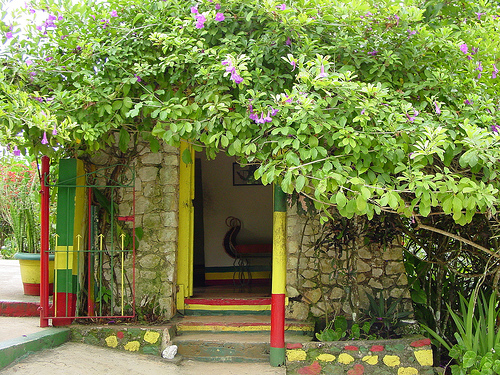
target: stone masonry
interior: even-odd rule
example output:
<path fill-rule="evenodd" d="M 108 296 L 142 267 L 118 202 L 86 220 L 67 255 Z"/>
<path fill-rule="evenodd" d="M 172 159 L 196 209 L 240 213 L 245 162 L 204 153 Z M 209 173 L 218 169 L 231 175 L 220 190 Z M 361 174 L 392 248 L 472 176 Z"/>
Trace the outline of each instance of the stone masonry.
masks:
<path fill-rule="evenodd" d="M 162 144 L 160 149 L 157 153 L 150 152 L 149 142 L 140 142 L 137 147 L 137 153 L 128 161 L 131 169 L 126 172 L 126 179 L 130 181 L 135 170 L 135 220 L 136 230 L 143 233 L 136 251 L 136 307 L 145 314 L 153 314 L 169 320 L 175 313 L 175 295 L 176 259 L 178 227 L 179 149 Z M 133 194 L 132 189 L 121 189 L 119 207 L 119 216 L 128 216 L 133 214 Z M 99 165 L 112 165 L 116 160 L 104 155 L 100 155 L 92 160 Z M 131 282 L 133 269 L 131 256 L 124 262 L 128 278 Z M 125 223 L 130 227 L 132 223 Z"/>
<path fill-rule="evenodd" d="M 401 246 L 396 239 L 386 245 L 370 242 L 360 233 L 356 234 L 354 241 L 340 252 L 321 236 L 324 229 L 316 218 L 308 219 L 296 214 L 294 208 L 289 208 L 287 220 L 287 294 L 290 300 L 287 310 L 287 317 L 302 320 L 306 319 L 310 316 L 318 317 L 342 315 L 354 320 L 369 306 L 368 293 L 376 299 L 382 292 L 385 299 L 392 297 L 396 299 L 403 295 L 401 309 L 406 310 L 411 309 L 410 296 L 407 286 L 408 282 L 404 267 Z M 319 240 L 324 240 L 321 245 L 317 246 Z"/>

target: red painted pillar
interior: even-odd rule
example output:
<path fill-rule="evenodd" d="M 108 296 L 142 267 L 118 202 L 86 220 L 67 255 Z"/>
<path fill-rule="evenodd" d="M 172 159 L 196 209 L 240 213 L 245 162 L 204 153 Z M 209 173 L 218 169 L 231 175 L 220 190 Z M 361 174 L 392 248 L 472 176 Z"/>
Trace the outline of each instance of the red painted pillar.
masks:
<path fill-rule="evenodd" d="M 50 161 L 48 156 L 42 156 L 42 166 L 40 186 L 41 186 L 41 261 L 40 265 L 41 269 L 40 304 L 40 327 L 48 327 L 49 303 L 49 203 L 50 205 L 49 177 Z"/>
<path fill-rule="evenodd" d="M 285 330 L 285 312 L 286 266 L 286 195 L 279 186 L 275 184 L 274 189 L 273 235 L 272 288 L 271 319 L 270 350 L 270 364 L 275 367 L 285 365 L 285 340 L 284 336 Z"/>

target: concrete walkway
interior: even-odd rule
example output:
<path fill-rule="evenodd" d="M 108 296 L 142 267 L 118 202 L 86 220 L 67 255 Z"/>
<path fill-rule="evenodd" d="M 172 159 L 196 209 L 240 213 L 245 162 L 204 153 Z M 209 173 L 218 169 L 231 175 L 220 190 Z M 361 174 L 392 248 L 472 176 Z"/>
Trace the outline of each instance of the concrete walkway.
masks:
<path fill-rule="evenodd" d="M 0 366 L 0 375 L 18 374 L 29 375 L 57 375 L 61 374 L 100 375 L 104 373 L 111 375 L 138 374 L 193 375 L 209 374 L 226 375 L 285 375 L 285 368 L 274 368 L 266 363 L 211 363 L 191 361 L 168 361 L 155 356 L 124 352 L 116 350 L 69 342 L 59 345 L 66 340 L 60 339 L 65 333 L 53 328 L 39 328 L 39 317 L 0 317 L 0 357 L 20 353 L 15 357 L 22 356 L 5 367 Z M 24 295 L 19 268 L 18 261 L 0 259 L 0 301 L 33 302 L 38 302 L 40 297 Z"/>

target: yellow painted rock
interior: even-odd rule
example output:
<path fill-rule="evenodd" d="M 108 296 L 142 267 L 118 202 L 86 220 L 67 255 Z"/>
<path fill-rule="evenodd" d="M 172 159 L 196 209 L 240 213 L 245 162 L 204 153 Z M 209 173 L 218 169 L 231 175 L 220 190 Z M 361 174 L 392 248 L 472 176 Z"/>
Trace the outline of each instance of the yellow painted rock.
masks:
<path fill-rule="evenodd" d="M 138 351 L 140 347 L 140 343 L 137 341 L 129 341 L 124 347 L 125 350 L 130 351 Z"/>
<path fill-rule="evenodd" d="M 147 331 L 144 336 L 144 340 L 149 343 L 153 344 L 157 342 L 160 335 L 158 332 L 148 331 Z"/>
<path fill-rule="evenodd" d="M 398 370 L 398 375 L 418 375 L 418 371 L 416 368 L 410 367 L 400 367 Z"/>
<path fill-rule="evenodd" d="M 319 355 L 315 358 L 319 361 L 328 362 L 333 362 L 336 358 L 335 356 L 331 354 L 324 353 Z"/>
<path fill-rule="evenodd" d="M 385 355 L 383 359 L 383 363 L 388 366 L 391 367 L 399 366 L 400 364 L 400 360 L 399 356 L 391 355 Z"/>
<path fill-rule="evenodd" d="M 432 350 L 428 349 L 429 350 L 418 350 L 414 352 L 415 356 L 417 360 L 421 366 L 432 366 L 433 364 L 433 359 Z"/>
<path fill-rule="evenodd" d="M 378 362 L 378 355 L 367 355 L 362 358 L 362 362 L 363 361 L 370 365 L 376 365 Z"/>
<path fill-rule="evenodd" d="M 338 362 L 346 365 L 351 363 L 354 362 L 354 358 L 350 355 L 346 353 L 341 353 L 338 358 Z"/>
<path fill-rule="evenodd" d="M 118 344 L 118 341 L 116 336 L 110 336 L 105 339 L 107 346 L 109 347 L 116 348 Z"/>
<path fill-rule="evenodd" d="M 300 349 L 295 349 L 291 350 L 287 350 L 287 360 L 290 361 L 302 361 L 306 360 L 307 356 L 307 354 L 304 350 Z"/>

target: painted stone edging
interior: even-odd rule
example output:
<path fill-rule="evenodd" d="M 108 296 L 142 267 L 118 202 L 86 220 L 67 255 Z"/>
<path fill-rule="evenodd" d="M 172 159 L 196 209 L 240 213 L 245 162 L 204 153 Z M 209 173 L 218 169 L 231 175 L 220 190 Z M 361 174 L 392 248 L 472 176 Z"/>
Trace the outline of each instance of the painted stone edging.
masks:
<path fill-rule="evenodd" d="M 42 331 L 27 335 L 22 337 L 0 342 L 0 370 L 13 362 L 29 354 L 34 352 L 59 346 L 70 340 L 70 329 L 64 328 L 47 328 Z"/>
<path fill-rule="evenodd" d="M 430 340 L 421 336 L 413 336 L 400 339 L 382 340 L 365 340 L 328 342 L 287 343 L 287 374 L 312 375 L 326 374 L 337 375 L 360 375 L 367 374 L 390 375 L 429 375 L 434 374 L 433 366 L 433 355 Z"/>
<path fill-rule="evenodd" d="M 151 327 L 125 326 L 120 325 L 114 326 L 103 326 L 99 327 L 82 325 L 72 325 L 71 330 L 72 334 L 71 341 L 115 349 L 154 355 L 160 356 L 162 351 L 169 344 L 172 337 L 175 336 L 175 326 L 169 325 L 165 326 Z"/>

